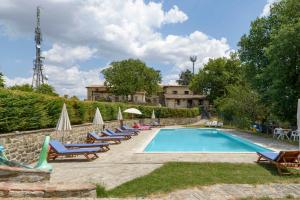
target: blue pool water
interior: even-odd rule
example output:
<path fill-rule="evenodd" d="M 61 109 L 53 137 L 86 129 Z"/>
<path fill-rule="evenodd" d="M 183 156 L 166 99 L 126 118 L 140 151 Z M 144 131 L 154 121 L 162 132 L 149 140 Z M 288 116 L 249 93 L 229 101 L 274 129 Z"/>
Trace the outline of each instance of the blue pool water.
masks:
<path fill-rule="evenodd" d="M 144 150 L 144 152 L 272 152 L 272 151 L 263 147 L 257 145 L 249 141 L 230 134 L 215 130 L 216 129 L 204 129 L 181 128 L 177 129 L 161 129 L 147 146 Z"/>

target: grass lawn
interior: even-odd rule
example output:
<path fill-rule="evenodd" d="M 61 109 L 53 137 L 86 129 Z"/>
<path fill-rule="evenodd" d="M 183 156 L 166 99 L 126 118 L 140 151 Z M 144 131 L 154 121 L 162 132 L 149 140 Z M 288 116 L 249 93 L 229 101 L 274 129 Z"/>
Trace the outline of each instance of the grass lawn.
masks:
<path fill-rule="evenodd" d="M 182 189 L 195 186 L 200 186 L 225 183 L 228 184 L 254 184 L 277 183 L 300 183 L 300 175 L 279 176 L 275 168 L 271 165 L 267 164 L 263 165 L 253 164 L 218 163 L 194 163 L 172 162 L 166 164 L 147 175 L 133 180 L 123 184 L 111 190 L 107 191 L 99 185 L 97 189 L 97 197 L 104 197 L 109 196 L 116 197 L 139 196 L 145 196 L 156 193 L 166 193 L 178 189 Z"/>

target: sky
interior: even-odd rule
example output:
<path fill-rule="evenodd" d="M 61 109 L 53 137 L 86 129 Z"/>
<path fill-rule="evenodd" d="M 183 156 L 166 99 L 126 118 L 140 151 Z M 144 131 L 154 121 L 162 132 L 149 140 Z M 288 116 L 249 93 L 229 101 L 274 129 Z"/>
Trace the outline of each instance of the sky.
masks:
<path fill-rule="evenodd" d="M 161 71 L 164 84 L 174 84 L 178 78 L 178 74 L 185 69 L 191 69 L 191 63 L 188 56 L 197 55 L 196 70 L 202 67 L 210 58 L 225 57 L 238 49 L 238 43 L 241 36 L 249 31 L 250 23 L 258 17 L 269 15 L 269 8 L 275 0 L 125 0 L 25 0 L 1 0 L 0 7 L 0 70 L 5 76 L 6 85 L 11 86 L 17 84 L 31 83 L 33 71 L 33 61 L 35 54 L 34 34 L 36 7 L 41 6 L 41 27 L 43 40 L 42 47 L 45 64 L 44 73 L 48 76 L 48 81 L 60 95 L 66 94 L 70 96 L 76 95 L 82 99 L 86 97 L 86 86 L 93 84 L 103 84 L 104 79 L 100 72 L 107 67 L 113 61 L 131 58 L 141 59 L 149 66 Z"/>

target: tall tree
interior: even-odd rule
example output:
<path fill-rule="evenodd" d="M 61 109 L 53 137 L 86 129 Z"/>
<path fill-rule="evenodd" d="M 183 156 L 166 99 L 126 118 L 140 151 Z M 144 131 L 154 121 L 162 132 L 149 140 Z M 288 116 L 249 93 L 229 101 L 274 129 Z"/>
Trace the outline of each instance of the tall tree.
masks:
<path fill-rule="evenodd" d="M 239 51 L 241 60 L 245 65 L 246 77 L 249 81 L 252 87 L 256 89 L 262 96 L 262 101 L 267 105 L 268 105 L 273 113 L 282 120 L 287 120 L 294 123 L 295 121 L 297 99 L 300 95 L 300 83 L 299 60 L 300 52 L 299 48 L 300 40 L 299 34 L 300 8 L 300 0 L 283 0 L 274 4 L 270 11 L 270 15 L 266 17 L 256 19 L 251 25 L 249 33 L 241 38 L 239 45 Z"/>
<path fill-rule="evenodd" d="M 266 50 L 266 54 L 270 60 L 270 62 L 265 71 L 264 77 L 269 76 L 271 79 L 271 83 L 266 91 L 266 95 L 267 94 L 271 102 L 272 107 L 272 111 L 283 120 L 293 122 L 291 123 L 296 124 L 296 119 L 297 101 L 300 96 L 300 17 L 299 22 L 294 24 L 283 25 L 279 31 L 275 34 L 271 36 L 271 42 Z"/>
<path fill-rule="evenodd" d="M 117 95 L 125 95 L 123 96 L 134 95 L 138 91 L 145 91 L 149 95 L 156 93 L 160 89 L 159 84 L 161 81 L 161 77 L 160 72 L 153 69 L 154 68 L 148 67 L 143 61 L 136 59 L 129 59 L 127 60 L 119 61 L 111 63 L 109 68 L 102 70 L 105 80 L 105 85 L 109 87 L 112 92 Z"/>
<path fill-rule="evenodd" d="M 259 119 L 261 120 L 264 119 L 266 111 L 260 102 L 260 97 L 258 93 L 254 91 L 247 85 L 240 84 L 238 85 L 228 85 L 226 88 L 227 92 L 226 96 L 222 98 L 218 98 L 215 102 L 218 111 L 219 111 L 226 121 L 231 121 L 236 125 L 242 128 L 247 128 L 254 122 Z"/>
<path fill-rule="evenodd" d="M 190 89 L 196 93 L 204 94 L 207 95 L 208 99 L 212 102 L 218 98 L 223 97 L 226 93 L 226 86 L 233 84 L 237 84 L 241 80 L 241 76 L 242 72 L 241 64 L 236 54 L 232 54 L 230 58 L 224 58 L 210 59 L 208 63 L 204 65 L 203 69 L 199 70 L 198 74 L 195 75 L 190 84 Z"/>
<path fill-rule="evenodd" d="M 5 86 L 4 76 L 0 71 L 0 88 L 4 88 Z"/>
<path fill-rule="evenodd" d="M 180 75 L 179 76 L 179 80 L 175 81 L 180 85 L 189 85 L 189 84 L 191 81 L 193 77 L 193 76 L 192 72 L 188 69 L 186 71 L 182 71 Z"/>

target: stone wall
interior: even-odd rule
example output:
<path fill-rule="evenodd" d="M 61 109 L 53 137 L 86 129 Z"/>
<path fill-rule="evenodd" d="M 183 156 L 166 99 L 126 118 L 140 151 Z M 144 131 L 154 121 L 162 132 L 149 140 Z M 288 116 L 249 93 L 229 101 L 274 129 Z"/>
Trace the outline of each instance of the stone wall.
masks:
<path fill-rule="evenodd" d="M 4 134 L 0 134 L 0 145 L 4 146 L 6 155 L 8 159 L 26 163 L 33 163 L 38 159 L 43 142 L 46 135 L 50 135 L 51 139 L 60 139 L 62 136 L 59 134 L 53 129 L 44 129 L 32 131 L 17 132 Z M 73 143 L 84 142 L 86 138 L 87 133 L 93 130 L 92 124 L 84 124 L 72 126 L 72 130 L 70 133 L 66 133 L 64 137 L 64 143 Z M 199 117 L 195 118 L 164 118 L 160 119 L 160 125 L 179 125 L 190 124 L 198 121 Z M 119 125 L 118 121 L 110 121 L 105 123 L 105 127 L 114 129 Z M 130 125 L 139 120 L 126 120 L 125 123 Z M 143 119 L 144 123 L 150 123 L 151 119 Z"/>
<path fill-rule="evenodd" d="M 24 182 L 28 183 L 39 182 L 39 183 L 49 181 L 50 179 L 50 172 L 41 171 L 41 170 L 32 169 L 28 169 L 16 167 L 1 166 L 0 164 L 0 182 Z"/>
<path fill-rule="evenodd" d="M 66 198 L 75 199 L 87 198 L 96 199 L 96 187 L 94 184 L 86 183 L 63 183 L 63 182 L 59 184 L 55 183 L 16 183 L 0 182 L 0 199 L 5 198 L 15 199 L 22 198 L 30 199 L 53 198 Z"/>

